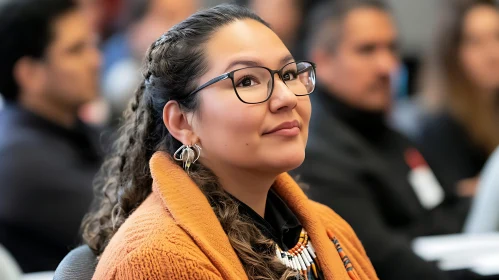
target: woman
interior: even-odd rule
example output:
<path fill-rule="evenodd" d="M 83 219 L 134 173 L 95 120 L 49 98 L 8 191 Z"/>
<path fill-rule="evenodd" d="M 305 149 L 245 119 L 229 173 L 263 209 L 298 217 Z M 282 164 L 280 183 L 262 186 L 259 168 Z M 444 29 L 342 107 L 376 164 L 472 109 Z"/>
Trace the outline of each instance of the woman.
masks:
<path fill-rule="evenodd" d="M 426 104 L 437 113 L 425 121 L 420 139 L 425 156 L 444 186 L 450 186 L 463 196 L 473 195 L 475 191 L 476 177 L 481 170 L 487 158 L 499 143 L 499 118 L 495 115 L 499 108 L 499 11 L 493 0 L 461 0 L 459 1 L 449 1 L 450 5 L 446 9 L 440 25 L 442 29 L 438 38 L 429 74 L 432 80 L 426 86 Z"/>
<path fill-rule="evenodd" d="M 309 96 L 315 86 L 315 69 L 311 62 L 295 62 L 282 42 L 259 17 L 245 9 L 229 5 L 222 5 L 193 15 L 170 30 L 151 46 L 147 54 L 144 79 L 126 115 L 126 123 L 116 144 L 116 152 L 104 165 L 96 187 L 98 201 L 95 212 L 90 213 L 84 223 L 84 238 L 100 259 L 93 279 L 282 279 L 302 275 L 309 279 L 378 279 L 363 248 L 350 227 L 330 209 L 308 200 L 296 183 L 285 172 L 299 166 L 303 161 L 311 110 Z"/>

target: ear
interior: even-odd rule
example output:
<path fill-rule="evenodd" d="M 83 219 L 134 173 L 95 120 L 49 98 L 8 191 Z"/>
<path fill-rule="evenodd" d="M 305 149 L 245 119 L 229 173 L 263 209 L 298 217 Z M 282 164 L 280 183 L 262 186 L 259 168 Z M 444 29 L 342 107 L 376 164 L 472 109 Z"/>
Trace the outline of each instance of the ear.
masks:
<path fill-rule="evenodd" d="M 198 143 L 198 138 L 195 134 L 191 125 L 188 120 L 188 116 L 191 114 L 187 114 L 181 110 L 179 105 L 177 101 L 168 101 L 165 105 L 163 111 L 163 121 L 168 130 L 173 137 L 185 145 L 192 145 Z"/>
<path fill-rule="evenodd" d="M 33 58 L 27 57 L 21 57 L 16 63 L 14 67 L 13 72 L 14 78 L 19 86 L 20 93 L 29 95 L 36 94 L 42 91 L 45 83 L 46 78 L 46 74 L 43 66 L 40 62 Z"/>

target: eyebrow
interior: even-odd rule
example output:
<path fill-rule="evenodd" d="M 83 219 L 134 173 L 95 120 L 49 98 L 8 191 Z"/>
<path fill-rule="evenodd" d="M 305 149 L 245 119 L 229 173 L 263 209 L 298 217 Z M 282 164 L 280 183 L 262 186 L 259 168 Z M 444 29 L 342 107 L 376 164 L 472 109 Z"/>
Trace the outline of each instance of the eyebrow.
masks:
<path fill-rule="evenodd" d="M 236 65 L 241 65 L 249 67 L 260 66 L 262 66 L 262 63 L 257 62 L 259 61 L 249 60 L 236 60 L 232 62 L 231 62 L 225 70 L 224 72 L 228 72 L 229 70 L 230 69 Z M 293 61 L 294 61 L 294 57 L 290 54 L 288 54 L 279 61 L 280 66 L 281 65 L 284 65 Z"/>

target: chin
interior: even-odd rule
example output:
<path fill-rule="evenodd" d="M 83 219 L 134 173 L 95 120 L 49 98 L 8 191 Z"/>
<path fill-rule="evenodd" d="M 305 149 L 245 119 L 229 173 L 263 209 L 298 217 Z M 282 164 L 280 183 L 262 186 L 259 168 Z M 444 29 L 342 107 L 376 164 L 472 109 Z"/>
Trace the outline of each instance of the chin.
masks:
<path fill-rule="evenodd" d="M 305 149 L 301 150 L 296 150 L 287 153 L 283 150 L 274 152 L 272 158 L 267 159 L 267 170 L 270 169 L 275 170 L 278 174 L 292 170 L 298 168 L 303 162 L 305 158 Z"/>

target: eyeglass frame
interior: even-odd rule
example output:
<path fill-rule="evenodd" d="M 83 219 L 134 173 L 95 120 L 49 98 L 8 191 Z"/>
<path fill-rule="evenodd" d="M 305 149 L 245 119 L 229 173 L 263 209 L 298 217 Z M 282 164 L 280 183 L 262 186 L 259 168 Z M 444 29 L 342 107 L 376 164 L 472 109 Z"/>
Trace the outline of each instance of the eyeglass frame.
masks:
<path fill-rule="evenodd" d="M 291 64 L 296 64 L 305 62 L 310 64 L 314 73 L 314 78 L 316 78 L 316 64 L 309 61 L 303 60 L 297 62 L 295 61 L 288 63 L 278 70 L 273 70 L 267 67 L 263 66 L 252 66 L 236 69 L 226 73 L 220 75 L 210 80 L 197 88 L 191 92 L 188 96 L 191 96 L 208 87 L 214 84 L 227 79 L 230 78 L 232 82 L 233 88 L 236 95 L 240 101 L 246 104 L 260 104 L 265 102 L 269 100 L 272 95 L 274 89 L 275 83 L 275 79 L 274 77 L 276 73 L 286 86 L 287 86 L 286 82 L 283 80 L 282 73 L 285 67 Z M 265 100 L 258 102 L 247 102 L 242 99 L 237 91 L 236 86 L 234 79 L 234 73 L 241 70 L 248 69 L 250 68 L 262 68 L 267 70 L 271 75 L 272 87 L 270 92 Z M 314 88 L 310 93 L 299 95 L 301 94 L 294 94 L 297 96 L 307 96 L 311 94 L 315 89 L 315 83 Z"/>

